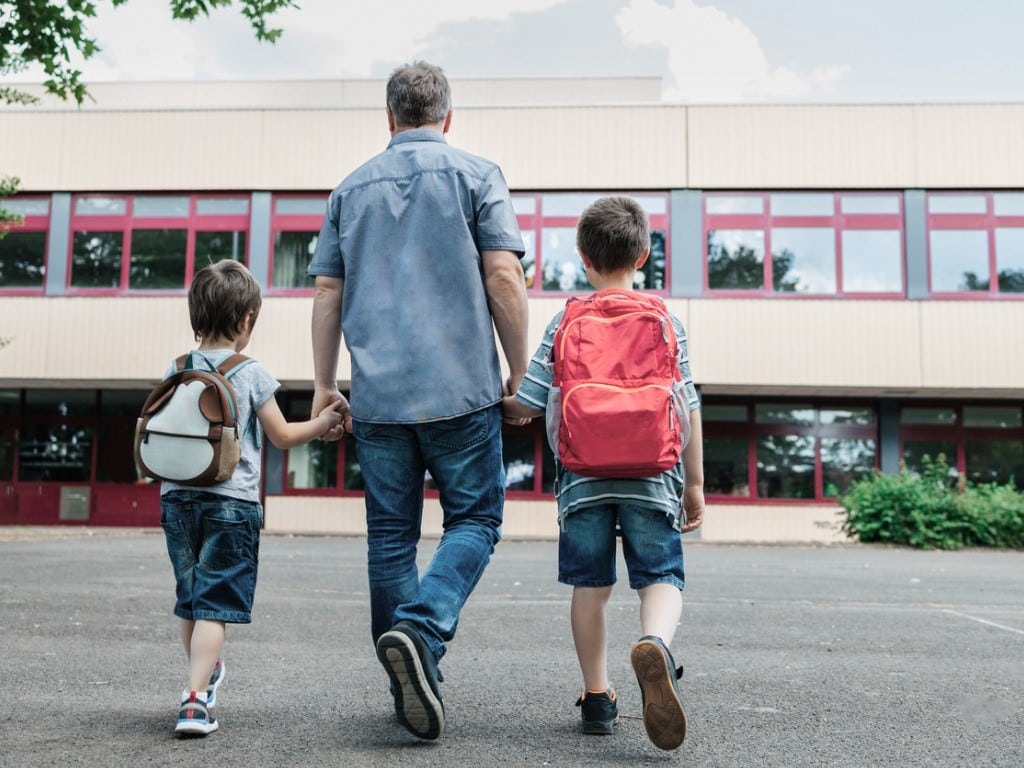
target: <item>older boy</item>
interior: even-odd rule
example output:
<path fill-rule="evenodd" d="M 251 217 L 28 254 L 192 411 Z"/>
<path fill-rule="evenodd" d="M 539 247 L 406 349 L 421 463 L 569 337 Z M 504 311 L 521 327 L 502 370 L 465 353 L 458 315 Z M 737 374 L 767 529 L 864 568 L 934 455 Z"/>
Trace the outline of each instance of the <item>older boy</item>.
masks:
<path fill-rule="evenodd" d="M 704 508 L 700 405 L 690 372 L 685 333 L 679 319 L 672 317 L 679 349 L 679 367 L 689 411 L 691 436 L 676 467 L 650 477 L 622 478 L 593 477 L 577 474 L 558 464 L 557 499 L 559 522 L 559 581 L 574 586 L 571 608 L 571 628 L 585 688 L 579 699 L 584 734 L 610 734 L 618 718 L 617 698 L 608 677 L 605 610 L 615 579 L 617 528 L 621 534 L 631 587 L 639 591 L 642 638 L 632 646 L 631 659 L 642 693 L 644 725 L 653 744 L 665 750 L 679 747 L 686 735 L 686 719 L 676 684 L 681 675 L 668 648 L 681 616 L 684 573 L 680 533 L 694 530 L 702 524 Z M 646 214 L 636 201 L 625 196 L 600 199 L 585 210 L 578 223 L 577 247 L 592 285 L 599 291 L 631 292 L 636 270 L 643 266 L 650 254 L 650 236 Z M 552 382 L 551 345 L 563 313 L 551 320 L 516 394 L 505 398 L 503 405 L 506 418 L 527 419 L 544 414 Z"/>

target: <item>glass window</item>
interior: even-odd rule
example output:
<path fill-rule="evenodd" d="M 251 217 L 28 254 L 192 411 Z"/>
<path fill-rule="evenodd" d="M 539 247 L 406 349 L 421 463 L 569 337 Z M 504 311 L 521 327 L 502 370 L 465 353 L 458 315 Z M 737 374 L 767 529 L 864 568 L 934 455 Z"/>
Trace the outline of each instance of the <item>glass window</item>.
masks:
<path fill-rule="evenodd" d="M 846 214 L 900 214 L 900 196 L 892 194 L 888 195 L 870 194 L 841 195 L 841 213 Z"/>
<path fill-rule="evenodd" d="M 277 232 L 274 241 L 274 254 L 272 287 L 285 289 L 298 288 L 312 288 L 313 280 L 307 274 L 309 264 L 317 242 L 319 230 L 302 232 Z"/>
<path fill-rule="evenodd" d="M 986 427 L 1003 429 L 1018 428 L 1022 427 L 1022 409 L 1018 406 L 963 406 L 963 423 L 965 427 Z"/>
<path fill-rule="evenodd" d="M 957 423 L 957 414 L 955 409 L 938 407 L 906 407 L 901 410 L 900 419 L 901 424 L 930 425 L 952 425 Z"/>
<path fill-rule="evenodd" d="M 876 420 L 873 409 L 867 408 L 821 408 L 818 412 L 819 421 L 822 425 L 837 424 L 852 424 L 863 425 L 874 424 Z"/>
<path fill-rule="evenodd" d="M 755 406 L 756 422 L 760 424 L 784 424 L 810 426 L 815 425 L 816 412 L 814 408 L 808 405 L 761 404 Z"/>
<path fill-rule="evenodd" d="M 129 288 L 135 290 L 157 290 L 180 289 L 185 285 L 187 231 L 182 229 L 135 229 L 131 235 L 129 277 Z"/>
<path fill-rule="evenodd" d="M 90 428 L 64 424 L 59 425 L 29 426 L 24 429 L 19 444 L 19 480 L 23 482 L 88 482 L 91 474 L 92 441 L 93 433 Z"/>
<path fill-rule="evenodd" d="M 951 477 L 956 477 L 956 461 L 957 455 L 955 442 L 947 440 L 903 440 L 903 459 L 906 467 L 909 471 L 917 473 L 922 470 L 926 458 L 934 462 L 941 457 L 949 464 Z"/>
<path fill-rule="evenodd" d="M 836 289 L 835 237 L 832 228 L 779 228 L 771 230 L 772 244 L 772 266 L 773 288 L 776 292 L 820 293 L 834 293 Z"/>
<path fill-rule="evenodd" d="M 25 411 L 26 415 L 61 416 L 93 416 L 95 409 L 95 393 L 91 390 L 61 390 L 31 389 L 26 391 L 25 402 Z"/>
<path fill-rule="evenodd" d="M 327 196 L 319 197 L 276 197 L 274 203 L 274 212 L 278 215 L 318 216 L 322 219 L 326 213 L 327 201 Z"/>
<path fill-rule="evenodd" d="M 537 201 L 535 197 L 531 196 L 513 195 L 512 200 L 514 212 L 518 215 L 534 214 L 537 209 Z"/>
<path fill-rule="evenodd" d="M 118 288 L 121 283 L 121 266 L 124 236 L 122 232 L 75 231 L 73 235 L 72 258 L 70 281 L 71 286 L 83 288 Z"/>
<path fill-rule="evenodd" d="M 703 421 L 732 421 L 745 422 L 748 417 L 748 407 L 745 405 L 724 405 L 702 404 L 701 411 L 701 416 Z"/>
<path fill-rule="evenodd" d="M 708 234 L 708 274 L 709 288 L 713 290 L 759 290 L 764 288 L 764 233 L 759 231 L 735 230 L 710 230 Z"/>
<path fill-rule="evenodd" d="M 757 195 L 741 195 L 737 196 L 715 195 L 708 195 L 705 199 L 706 212 L 710 214 L 763 214 L 765 205 L 764 197 Z"/>
<path fill-rule="evenodd" d="M 535 233 L 531 230 L 522 231 L 525 251 L 521 261 L 525 275 L 526 285 L 528 289 L 534 287 L 536 279 L 536 250 Z"/>
<path fill-rule="evenodd" d="M 1012 193 L 993 193 L 994 205 L 994 212 L 996 216 L 1024 216 L 1024 193 L 1018 192 Z"/>
<path fill-rule="evenodd" d="M 996 483 L 1003 485 L 1013 481 L 1018 489 L 1024 489 L 1024 441 L 1019 439 L 1011 440 L 976 440 L 968 439 L 965 443 L 966 475 L 969 481 L 975 483 Z"/>
<path fill-rule="evenodd" d="M 2 208 L 8 212 L 17 216 L 24 217 L 33 217 L 37 216 L 42 217 L 49 215 L 49 200 L 41 198 L 5 198 L 2 204 Z"/>
<path fill-rule="evenodd" d="M 745 497 L 750 496 L 749 477 L 749 465 L 747 449 L 747 440 L 742 438 L 704 438 L 704 457 L 705 492 L 709 494 L 718 494 Z"/>
<path fill-rule="evenodd" d="M 0 416 L 14 417 L 20 412 L 20 394 L 19 390 L 0 390 Z"/>
<path fill-rule="evenodd" d="M 772 216 L 832 216 L 834 212 L 834 205 L 833 196 L 828 194 L 779 193 L 770 195 L 770 208 Z"/>
<path fill-rule="evenodd" d="M 986 212 L 986 199 L 984 195 L 978 194 L 930 194 L 928 198 L 928 212 L 932 214 L 977 214 Z"/>
<path fill-rule="evenodd" d="M 344 464 L 345 470 L 345 478 L 344 489 L 347 491 L 360 491 L 365 489 L 365 485 L 357 458 L 356 444 L 354 436 L 350 434 L 346 434 L 344 442 L 345 448 Z"/>
<path fill-rule="evenodd" d="M 544 228 L 543 233 L 542 260 L 543 268 L 543 290 L 564 292 L 577 291 L 593 291 L 575 246 L 576 228 L 561 227 L 559 228 Z"/>
<path fill-rule="evenodd" d="M 8 427 L 0 425 L 0 482 L 9 482 L 13 480 L 14 476 L 14 459 L 16 452 L 16 430 L 12 427 Z"/>
<path fill-rule="evenodd" d="M 82 196 L 73 199 L 72 232 L 72 259 L 68 285 L 83 292 L 94 290 L 137 291 L 184 291 L 195 270 L 226 257 L 244 261 L 249 223 L 247 198 L 181 195 L 136 195 L 131 197 Z"/>
<path fill-rule="evenodd" d="M 0 239 L 0 288 L 42 288 L 45 274 L 46 232 L 32 232 L 12 230 Z"/>
<path fill-rule="evenodd" d="M 996 228 L 995 235 L 996 266 L 999 292 L 1004 293 L 1024 293 L 1024 228 Z"/>
<path fill-rule="evenodd" d="M 536 463 L 535 457 L 536 439 L 534 434 L 526 434 L 508 433 L 503 436 L 503 460 L 505 468 L 505 488 L 510 491 L 533 491 L 535 487 Z"/>
<path fill-rule="evenodd" d="M 815 495 L 814 488 L 814 464 L 815 442 L 814 437 L 799 435 L 769 435 L 757 439 L 757 472 L 758 496 L 765 498 L 813 499 Z"/>
<path fill-rule="evenodd" d="M 954 292 L 983 291 L 989 288 L 988 240 L 986 231 L 974 230 L 933 230 L 930 234 L 931 289 L 935 292 L 943 293 Z"/>
<path fill-rule="evenodd" d="M 901 232 L 894 230 L 845 230 L 841 233 L 842 261 L 842 280 L 843 290 L 848 293 L 888 293 L 901 291 L 903 282 L 902 267 Z"/>
<path fill-rule="evenodd" d="M 706 260 L 709 290 L 746 290 L 772 295 L 833 295 L 875 293 L 900 294 L 904 291 L 902 198 L 897 194 L 763 193 L 737 197 L 712 194 L 705 197 Z M 837 196 L 843 213 L 835 211 Z"/>
<path fill-rule="evenodd" d="M 289 448 L 287 454 L 287 472 L 285 486 L 290 489 L 317 489 L 337 487 L 338 450 L 340 442 L 313 441 L 307 444 Z M 308 409 L 306 414 L 302 418 L 308 418 Z"/>
<path fill-rule="evenodd" d="M 872 472 L 875 467 L 876 445 L 874 440 L 821 438 L 821 452 L 823 487 L 823 495 L 831 499 L 845 494 L 853 483 Z"/>

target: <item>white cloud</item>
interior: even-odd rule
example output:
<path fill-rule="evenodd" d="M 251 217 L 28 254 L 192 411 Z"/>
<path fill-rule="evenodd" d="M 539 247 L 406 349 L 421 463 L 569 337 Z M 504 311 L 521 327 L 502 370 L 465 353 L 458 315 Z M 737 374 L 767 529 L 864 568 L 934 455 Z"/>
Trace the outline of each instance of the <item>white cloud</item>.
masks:
<path fill-rule="evenodd" d="M 664 5 L 654 0 L 632 0 L 615 18 L 625 41 L 632 45 L 664 47 L 668 53 L 668 75 L 675 82 L 666 89 L 666 98 L 691 102 L 740 102 L 805 97 L 815 89 L 830 91 L 849 70 L 846 66 L 820 67 L 805 75 L 784 66 L 773 66 L 768 62 L 759 40 L 750 28 L 739 19 L 711 6 L 700 6 L 693 0 L 674 0 L 674 5 Z"/>
<path fill-rule="evenodd" d="M 117 8 L 105 3 L 98 4 L 98 15 L 86 27 L 103 50 L 87 62 L 76 61 L 86 81 L 151 80 L 335 78 L 372 76 L 415 58 L 427 46 L 440 24 L 471 19 L 504 20 L 514 13 L 544 11 L 567 0 L 509 0 L 499 4 L 481 3 L 476 0 L 388 0 L 299 0 L 300 8 L 283 10 L 269 19 L 269 26 L 285 30 L 275 45 L 257 42 L 237 6 L 212 10 L 210 16 L 190 23 L 171 19 L 169 0 L 135 0 Z M 41 70 L 32 69 L 17 79 L 42 80 Z M 485 75 L 486 62 L 480 66 Z"/>

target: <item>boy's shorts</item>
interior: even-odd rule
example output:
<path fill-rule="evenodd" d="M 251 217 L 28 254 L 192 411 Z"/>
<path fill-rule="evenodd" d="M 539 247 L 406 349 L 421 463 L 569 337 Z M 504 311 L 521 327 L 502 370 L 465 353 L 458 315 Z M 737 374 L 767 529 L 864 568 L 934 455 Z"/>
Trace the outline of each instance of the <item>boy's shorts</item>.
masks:
<path fill-rule="evenodd" d="M 559 582 L 580 587 L 607 587 L 616 583 L 616 522 L 621 528 L 622 546 L 631 588 L 638 590 L 657 583 L 669 583 L 682 590 L 685 584 L 684 565 L 680 532 L 672 527 L 670 519 L 663 511 L 624 504 L 604 504 L 585 508 L 566 515 L 559 536 Z"/>
<path fill-rule="evenodd" d="M 260 503 L 198 491 L 176 490 L 161 496 L 161 522 L 176 581 L 175 615 L 186 620 L 216 620 L 231 623 L 250 623 L 257 576 L 258 554 L 263 515 Z"/>

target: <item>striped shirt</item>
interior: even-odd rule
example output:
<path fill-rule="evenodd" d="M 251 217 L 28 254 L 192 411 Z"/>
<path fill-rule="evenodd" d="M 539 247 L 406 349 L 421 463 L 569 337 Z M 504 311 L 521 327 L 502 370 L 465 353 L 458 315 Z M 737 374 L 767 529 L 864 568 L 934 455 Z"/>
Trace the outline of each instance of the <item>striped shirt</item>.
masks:
<path fill-rule="evenodd" d="M 673 468 L 650 478 L 598 478 L 581 476 L 565 469 L 558 461 L 555 488 L 559 525 L 569 515 L 581 509 L 600 504 L 623 503 L 660 510 L 670 517 L 674 528 L 679 529 L 681 524 L 680 515 L 685 481 L 682 460 Z M 517 400 L 528 407 L 547 412 L 553 375 L 551 352 L 554 335 L 564 312 L 558 313 L 547 326 L 542 342 L 531 359 L 527 372 L 515 395 Z M 688 356 L 685 330 L 677 317 L 671 316 L 679 349 L 679 366 L 688 406 L 691 411 L 700 407 L 700 399 L 693 382 Z M 557 444 L 549 433 L 549 441 L 557 458 Z"/>

